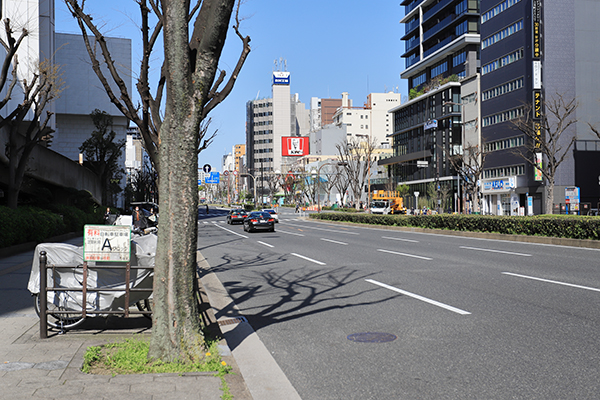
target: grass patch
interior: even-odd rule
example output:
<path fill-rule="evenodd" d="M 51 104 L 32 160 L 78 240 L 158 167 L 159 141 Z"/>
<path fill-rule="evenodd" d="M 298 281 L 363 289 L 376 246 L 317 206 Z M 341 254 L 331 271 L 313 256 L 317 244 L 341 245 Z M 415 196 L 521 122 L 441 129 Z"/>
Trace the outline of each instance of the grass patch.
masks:
<path fill-rule="evenodd" d="M 133 374 L 166 373 L 207 372 L 215 372 L 215 376 L 221 377 L 222 400 L 229 400 L 233 398 L 224 377 L 226 374 L 230 373 L 232 368 L 221 359 L 218 349 L 218 341 L 207 339 L 207 350 L 204 358 L 201 362 L 193 363 L 167 363 L 160 361 L 148 361 L 149 338 L 137 338 L 127 339 L 123 342 L 110 343 L 105 345 L 89 347 L 84 355 L 84 361 L 82 369 L 83 373 L 106 375 Z"/>

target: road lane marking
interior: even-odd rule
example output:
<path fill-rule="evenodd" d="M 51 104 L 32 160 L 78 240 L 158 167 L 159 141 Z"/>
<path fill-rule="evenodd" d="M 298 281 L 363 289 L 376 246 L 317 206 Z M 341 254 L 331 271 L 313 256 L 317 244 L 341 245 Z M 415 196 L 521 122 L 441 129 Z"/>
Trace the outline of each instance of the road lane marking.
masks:
<path fill-rule="evenodd" d="M 425 257 L 421 256 L 413 255 L 410 254 L 397 252 L 383 249 L 378 249 L 377 251 L 394 254 L 404 256 L 421 259 L 426 260 L 432 260 L 432 258 Z"/>
<path fill-rule="evenodd" d="M 306 260 L 317 264 L 320 265 L 327 265 L 324 263 L 319 261 L 303 256 L 296 253 L 290 253 L 290 254 L 295 256 Z"/>
<path fill-rule="evenodd" d="M 472 313 L 459 309 L 443 303 L 406 291 L 371 279 L 366 279 L 367 282 L 377 285 L 382 287 L 402 294 L 425 302 L 445 309 L 462 315 L 468 315 Z"/>
<path fill-rule="evenodd" d="M 348 245 L 348 243 L 341 242 L 325 238 L 321 238 L 320 240 L 321 240 L 337 244 L 344 245 Z"/>
<path fill-rule="evenodd" d="M 274 246 L 267 243 L 260 241 L 256 241 L 260 244 L 264 245 L 268 247 L 273 248 Z"/>
<path fill-rule="evenodd" d="M 325 231 L 330 232 L 348 234 L 355 235 L 359 235 L 359 233 L 353 232 L 348 232 L 337 230 L 321 228 L 307 226 L 303 226 L 302 230 L 303 229 L 309 229 Z M 288 224 L 287 224 L 285 225 L 290 225 Z"/>
<path fill-rule="evenodd" d="M 279 233 L 283 233 L 293 235 L 300 236 L 304 236 L 306 235 L 295 233 L 283 231 L 279 229 L 276 231 Z"/>
<path fill-rule="evenodd" d="M 215 226 L 226 231 L 241 237 L 244 238 L 248 238 L 248 236 L 240 234 L 224 227 L 219 226 L 218 224 L 214 223 L 214 227 Z"/>
<path fill-rule="evenodd" d="M 499 253 L 513 255 L 528 257 L 532 256 L 531 255 L 531 254 L 518 253 L 514 252 L 503 251 L 490 249 L 478 248 L 464 246 L 460 246 L 459 248 L 466 249 L 481 251 Z"/>
<path fill-rule="evenodd" d="M 550 280 L 546 279 L 523 275 L 507 272 L 502 272 L 502 274 L 518 277 L 528 279 L 535 280 L 543 282 L 556 284 L 571 287 L 588 290 L 593 291 L 600 292 L 600 289 L 584 286 L 573 284 L 557 281 Z"/>
<path fill-rule="evenodd" d="M 392 237 L 382 236 L 383 239 L 387 239 L 392 240 L 402 241 L 414 243 L 418 243 L 420 241 L 407 239 Z"/>

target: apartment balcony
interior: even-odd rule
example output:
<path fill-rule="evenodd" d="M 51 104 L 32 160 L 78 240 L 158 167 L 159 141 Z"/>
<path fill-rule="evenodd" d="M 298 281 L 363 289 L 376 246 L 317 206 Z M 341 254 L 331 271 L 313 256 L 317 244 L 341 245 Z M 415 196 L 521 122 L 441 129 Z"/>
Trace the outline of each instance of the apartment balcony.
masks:
<path fill-rule="evenodd" d="M 411 35 L 414 31 L 416 29 L 420 26 L 420 21 L 417 17 L 417 19 L 411 22 L 407 23 L 405 23 L 405 35 L 400 39 L 405 40 L 404 38 Z"/>
<path fill-rule="evenodd" d="M 452 5 L 453 1 L 451 0 L 447 0 L 439 3 L 423 14 L 423 23 L 424 23 L 439 12 Z"/>
<path fill-rule="evenodd" d="M 425 41 L 432 37 L 444 29 L 451 25 L 454 20 L 455 16 L 452 14 L 440 21 L 431 28 L 423 33 L 423 41 Z"/>
<path fill-rule="evenodd" d="M 405 42 L 405 53 L 407 53 L 419 46 L 420 42 L 419 37 L 417 36 L 412 39 Z"/>
<path fill-rule="evenodd" d="M 456 38 L 455 35 L 451 35 L 445 39 L 434 46 L 425 51 L 423 55 L 423 58 L 425 58 L 438 50 L 442 48 L 450 43 Z"/>
<path fill-rule="evenodd" d="M 417 7 L 423 0 L 415 0 L 410 3 L 406 5 L 405 6 L 405 15 L 409 14 L 409 13 Z"/>

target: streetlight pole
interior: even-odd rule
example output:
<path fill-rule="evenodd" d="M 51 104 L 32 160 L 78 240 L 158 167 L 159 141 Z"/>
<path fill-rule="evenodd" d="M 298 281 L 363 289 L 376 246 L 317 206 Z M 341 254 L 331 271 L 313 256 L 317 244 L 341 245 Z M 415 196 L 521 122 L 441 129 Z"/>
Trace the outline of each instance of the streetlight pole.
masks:
<path fill-rule="evenodd" d="M 256 210 L 257 200 L 256 181 L 256 179 L 252 174 L 248 173 L 242 173 L 244 174 L 240 174 L 240 176 L 248 176 L 252 178 L 253 179 L 254 197 L 254 207 Z"/>

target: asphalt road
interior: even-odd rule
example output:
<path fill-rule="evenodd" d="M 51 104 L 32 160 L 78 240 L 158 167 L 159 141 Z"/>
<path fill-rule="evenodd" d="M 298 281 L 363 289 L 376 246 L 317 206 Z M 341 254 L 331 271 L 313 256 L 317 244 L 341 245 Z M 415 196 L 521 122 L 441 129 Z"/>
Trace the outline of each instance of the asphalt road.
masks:
<path fill-rule="evenodd" d="M 225 223 L 226 210 L 212 210 L 208 216 L 199 214 L 199 249 L 259 336 L 303 399 L 576 399 L 598 398 L 600 391 L 600 275 L 598 271 L 599 250 L 475 239 L 345 226 L 297 220 L 292 212 L 281 214 L 275 232 L 245 233 L 240 225 L 230 226 Z"/>

